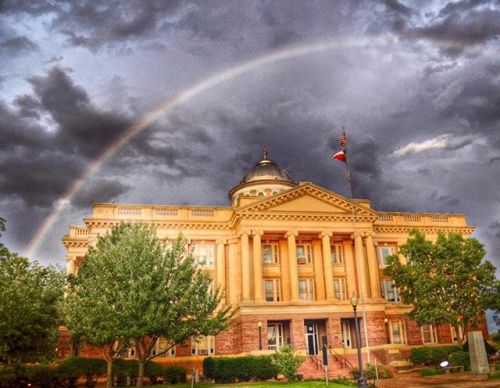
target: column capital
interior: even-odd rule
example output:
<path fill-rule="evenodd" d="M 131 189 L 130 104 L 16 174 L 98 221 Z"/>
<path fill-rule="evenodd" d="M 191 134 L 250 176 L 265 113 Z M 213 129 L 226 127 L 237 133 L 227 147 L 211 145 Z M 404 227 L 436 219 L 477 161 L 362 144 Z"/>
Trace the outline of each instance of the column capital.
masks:
<path fill-rule="evenodd" d="M 364 233 L 364 232 L 357 231 L 353 233 L 352 233 L 350 237 L 352 238 L 350 239 L 355 239 L 359 237 L 363 237 Z"/>
<path fill-rule="evenodd" d="M 228 243 L 228 240 L 226 239 L 217 239 L 216 242 L 217 245 L 226 244 Z"/>
<path fill-rule="evenodd" d="M 334 232 L 328 231 L 323 231 L 319 233 L 319 234 L 321 238 L 328 237 L 332 237 L 333 233 Z"/>
<path fill-rule="evenodd" d="M 298 235 L 298 231 L 288 231 L 285 233 L 285 237 L 287 238 L 291 236 L 297 237 Z"/>
<path fill-rule="evenodd" d="M 373 241 L 373 239 L 375 236 L 375 232 L 371 231 L 366 232 L 365 234 L 367 238 L 371 238 Z"/>
<path fill-rule="evenodd" d="M 263 236 L 264 232 L 265 231 L 259 230 L 252 230 L 252 235 L 255 236 Z"/>
<path fill-rule="evenodd" d="M 252 232 L 248 231 L 242 230 L 244 231 L 239 231 L 237 235 L 237 237 L 249 236 L 251 233 Z"/>

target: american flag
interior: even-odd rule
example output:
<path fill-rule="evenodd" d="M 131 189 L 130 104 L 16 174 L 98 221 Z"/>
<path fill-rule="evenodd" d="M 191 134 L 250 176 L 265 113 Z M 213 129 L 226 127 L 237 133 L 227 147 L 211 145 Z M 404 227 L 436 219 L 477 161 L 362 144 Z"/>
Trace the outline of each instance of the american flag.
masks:
<path fill-rule="evenodd" d="M 345 132 L 344 132 L 338 136 L 337 139 L 339 143 L 339 144 L 342 148 L 346 148 L 347 144 L 347 138 L 345 134 Z"/>

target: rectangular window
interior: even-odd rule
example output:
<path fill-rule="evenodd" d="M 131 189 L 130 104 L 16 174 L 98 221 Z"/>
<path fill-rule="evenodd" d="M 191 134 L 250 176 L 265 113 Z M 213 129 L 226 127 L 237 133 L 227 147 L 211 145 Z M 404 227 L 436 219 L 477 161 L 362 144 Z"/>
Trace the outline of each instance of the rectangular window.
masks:
<path fill-rule="evenodd" d="M 297 262 L 300 264 L 308 264 L 312 263 L 312 249 L 311 244 L 303 244 L 301 243 L 296 245 Z"/>
<path fill-rule="evenodd" d="M 279 350 L 284 343 L 283 327 L 282 323 L 268 323 L 267 327 L 268 337 L 268 350 Z"/>
<path fill-rule="evenodd" d="M 154 356 L 158 354 L 163 353 L 158 357 L 170 357 L 175 356 L 175 346 L 171 346 L 173 345 L 164 337 L 160 337 L 151 351 L 151 356 Z"/>
<path fill-rule="evenodd" d="M 191 341 L 191 345 L 192 355 L 213 355 L 215 352 L 215 336 L 200 336 L 198 337 L 192 337 Z"/>
<path fill-rule="evenodd" d="M 193 245 L 192 253 L 195 260 L 195 263 L 201 266 L 214 266 L 214 254 L 215 248 L 214 244 L 203 244 L 197 243 Z"/>
<path fill-rule="evenodd" d="M 379 265 L 384 266 L 388 265 L 387 261 L 387 257 L 391 255 L 395 254 L 395 248 L 392 246 L 381 246 L 377 247 L 377 253 Z"/>
<path fill-rule="evenodd" d="M 458 327 L 458 334 L 457 332 L 455 328 L 455 327 L 450 325 L 451 329 L 452 341 L 456 343 L 459 343 L 459 335 L 461 339 L 463 336 L 463 330 L 461 326 Z"/>
<path fill-rule="evenodd" d="M 331 245 L 331 262 L 334 264 L 340 264 L 344 263 L 343 245 L 339 243 L 340 244 L 335 244 Z"/>
<path fill-rule="evenodd" d="M 280 283 L 280 279 L 265 279 L 264 282 L 265 300 L 268 302 L 277 302 L 281 301 Z"/>
<path fill-rule="evenodd" d="M 334 289 L 335 299 L 340 300 L 347 300 L 346 283 L 345 278 L 334 278 Z"/>
<path fill-rule="evenodd" d="M 311 301 L 315 300 L 314 284 L 313 279 L 299 279 L 299 299 L 307 301 Z"/>
<path fill-rule="evenodd" d="M 437 343 L 437 333 L 436 328 L 434 325 L 430 324 L 425 324 L 427 325 L 422 325 L 421 328 L 422 340 L 424 344 L 435 343 Z"/>
<path fill-rule="evenodd" d="M 406 331 L 406 326 L 404 321 L 400 320 L 398 321 L 391 321 L 390 324 L 390 331 L 391 337 L 390 339 L 392 344 L 406 344 L 407 342 Z"/>
<path fill-rule="evenodd" d="M 274 264 L 278 263 L 279 258 L 278 254 L 279 250 L 279 247 L 277 243 L 265 243 L 263 244 L 262 245 L 262 260 L 264 264 Z"/>
<path fill-rule="evenodd" d="M 395 287 L 392 280 L 383 280 L 382 283 L 382 294 L 385 299 L 390 303 L 401 303 L 400 293 L 399 292 L 399 288 Z"/>

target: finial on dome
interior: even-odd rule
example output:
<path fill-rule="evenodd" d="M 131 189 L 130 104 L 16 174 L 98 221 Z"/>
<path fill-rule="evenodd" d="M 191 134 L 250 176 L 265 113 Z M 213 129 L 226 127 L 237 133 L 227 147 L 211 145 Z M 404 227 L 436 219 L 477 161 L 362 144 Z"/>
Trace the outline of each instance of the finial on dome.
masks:
<path fill-rule="evenodd" d="M 263 154 L 264 152 L 263 160 L 270 160 L 268 159 L 269 149 L 267 145 L 266 144 L 263 148 Z"/>

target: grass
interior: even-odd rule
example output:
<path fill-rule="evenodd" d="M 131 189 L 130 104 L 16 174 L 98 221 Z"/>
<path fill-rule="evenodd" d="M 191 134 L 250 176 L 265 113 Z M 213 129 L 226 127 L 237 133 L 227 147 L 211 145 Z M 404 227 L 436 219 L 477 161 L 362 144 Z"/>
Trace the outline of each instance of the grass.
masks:
<path fill-rule="evenodd" d="M 195 384 L 195 388 L 223 388 L 236 387 L 243 388 L 247 387 L 254 388 L 277 387 L 281 387 L 306 388 L 326 387 L 325 382 L 323 381 L 308 381 L 288 383 L 286 382 L 250 382 L 227 384 Z M 177 384 L 175 385 L 157 385 L 151 387 L 164 388 L 188 388 L 192 386 L 189 384 Z M 329 383 L 328 388 L 345 388 L 349 386 L 347 385 L 333 383 Z"/>

